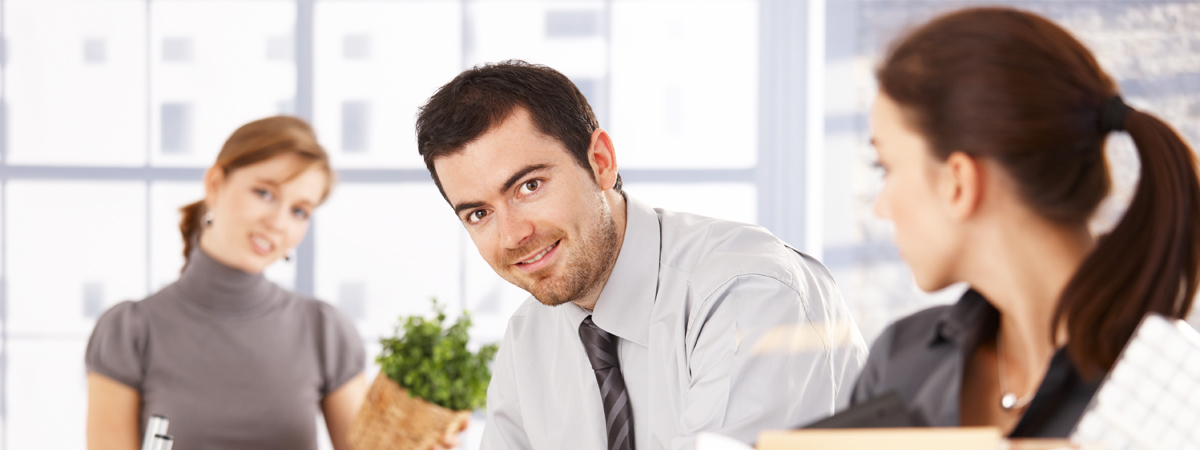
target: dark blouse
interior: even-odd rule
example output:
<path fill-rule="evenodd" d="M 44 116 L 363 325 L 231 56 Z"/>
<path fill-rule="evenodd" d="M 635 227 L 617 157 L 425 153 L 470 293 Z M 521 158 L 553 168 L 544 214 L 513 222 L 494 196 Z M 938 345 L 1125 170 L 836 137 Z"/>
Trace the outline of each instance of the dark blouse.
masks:
<path fill-rule="evenodd" d="M 999 325 L 999 312 L 979 293 L 969 289 L 956 304 L 927 309 L 900 320 L 888 327 L 873 344 L 867 363 L 855 386 L 850 403 L 856 405 L 895 390 L 903 399 L 910 415 L 930 426 L 939 427 L 960 426 L 960 402 L 964 368 L 983 338 L 994 337 Z M 1037 392 L 1009 437 L 1042 437 L 1065 438 L 1070 434 L 1099 386 L 1099 378 L 1094 382 L 1086 382 L 1075 369 L 1063 348 L 1056 352 Z"/>
<path fill-rule="evenodd" d="M 116 304 L 98 320 L 85 355 L 87 370 L 123 383 L 141 393 L 141 428 L 151 414 L 165 415 L 170 421 L 168 433 L 174 436 L 175 450 L 219 449 L 312 450 L 317 449 L 317 418 L 321 399 L 365 370 L 365 351 L 353 324 L 329 304 L 286 291 L 257 274 L 249 274 L 223 265 L 196 248 L 180 279 L 144 300 Z"/>

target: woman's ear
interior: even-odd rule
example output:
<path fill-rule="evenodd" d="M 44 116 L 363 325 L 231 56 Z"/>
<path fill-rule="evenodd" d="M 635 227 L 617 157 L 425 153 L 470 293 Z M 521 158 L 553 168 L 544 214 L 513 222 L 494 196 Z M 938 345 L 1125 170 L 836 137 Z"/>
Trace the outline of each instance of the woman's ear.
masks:
<path fill-rule="evenodd" d="M 206 171 L 204 176 L 205 198 L 205 203 L 208 210 L 211 211 L 215 209 L 220 192 L 223 190 L 226 178 L 224 169 L 217 166 L 213 166 Z"/>
<path fill-rule="evenodd" d="M 603 129 L 597 129 L 592 133 L 588 151 L 589 162 L 596 180 L 602 190 L 612 189 L 615 185 L 618 172 L 618 167 L 614 148 L 610 137 Z"/>
<path fill-rule="evenodd" d="M 938 193 L 943 202 L 947 207 L 951 218 L 957 221 L 965 221 L 974 215 L 979 208 L 985 189 L 985 171 L 981 161 L 963 152 L 952 152 L 943 164 L 940 171 Z"/>

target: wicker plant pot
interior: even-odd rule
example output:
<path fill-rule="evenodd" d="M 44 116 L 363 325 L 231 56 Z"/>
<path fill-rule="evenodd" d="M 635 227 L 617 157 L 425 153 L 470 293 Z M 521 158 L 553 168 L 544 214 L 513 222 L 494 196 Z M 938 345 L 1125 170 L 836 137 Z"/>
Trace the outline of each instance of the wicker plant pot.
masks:
<path fill-rule="evenodd" d="M 410 396 L 408 391 L 380 372 L 371 386 L 350 430 L 349 440 L 356 450 L 429 450 L 450 431 L 458 431 L 469 418 L 469 411 L 454 411 L 428 402 L 420 398 Z"/>

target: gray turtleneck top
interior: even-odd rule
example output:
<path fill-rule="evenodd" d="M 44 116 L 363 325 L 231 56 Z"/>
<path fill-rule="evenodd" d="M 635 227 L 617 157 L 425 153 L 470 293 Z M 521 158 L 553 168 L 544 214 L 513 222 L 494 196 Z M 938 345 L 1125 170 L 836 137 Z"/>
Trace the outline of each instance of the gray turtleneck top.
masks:
<path fill-rule="evenodd" d="M 329 304 L 289 292 L 265 279 L 261 274 L 249 274 L 223 265 L 196 248 L 179 280 L 142 301 L 117 303 L 97 321 L 86 352 L 86 369 L 127 385 L 141 393 L 141 430 L 151 414 L 162 414 L 170 420 L 169 433 L 175 437 L 175 450 L 221 449 L 226 450 L 317 449 L 316 419 L 321 399 L 364 371 L 365 357 L 362 343 L 352 323 Z"/>

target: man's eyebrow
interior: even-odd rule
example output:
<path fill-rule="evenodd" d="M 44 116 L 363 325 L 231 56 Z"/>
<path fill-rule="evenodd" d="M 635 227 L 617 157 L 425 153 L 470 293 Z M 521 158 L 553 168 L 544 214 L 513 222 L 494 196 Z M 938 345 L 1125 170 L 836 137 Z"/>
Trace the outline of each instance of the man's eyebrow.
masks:
<path fill-rule="evenodd" d="M 550 168 L 551 164 L 533 164 L 525 167 L 513 174 L 498 191 L 502 194 L 510 189 L 522 178 L 533 172 Z M 455 205 L 454 208 L 456 215 L 461 213 L 466 210 L 484 206 L 485 202 L 468 202 Z"/>
<path fill-rule="evenodd" d="M 520 170 L 510 177 L 504 184 L 499 191 L 502 194 L 509 190 L 522 178 L 532 172 L 546 169 L 552 166 L 548 164 L 536 164 L 534 165 L 530 165 Z"/>
<path fill-rule="evenodd" d="M 468 203 L 462 203 L 455 206 L 454 208 L 456 215 L 461 215 L 462 211 L 484 206 L 484 202 L 470 202 Z"/>

